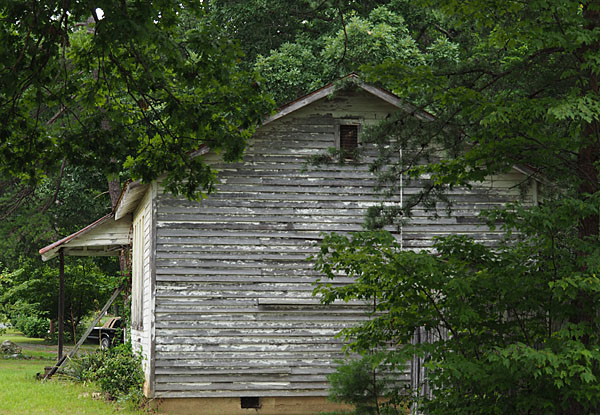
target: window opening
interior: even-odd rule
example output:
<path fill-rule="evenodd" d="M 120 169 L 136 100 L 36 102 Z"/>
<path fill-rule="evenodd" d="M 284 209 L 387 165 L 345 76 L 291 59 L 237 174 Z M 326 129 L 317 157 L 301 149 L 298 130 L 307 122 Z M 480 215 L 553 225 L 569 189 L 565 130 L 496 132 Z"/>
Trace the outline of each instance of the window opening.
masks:
<path fill-rule="evenodd" d="M 358 132 L 359 126 L 354 124 L 350 125 L 345 125 L 343 124 L 339 126 L 339 148 L 341 152 L 341 156 L 346 160 L 356 160 L 356 153 L 358 146 Z"/>

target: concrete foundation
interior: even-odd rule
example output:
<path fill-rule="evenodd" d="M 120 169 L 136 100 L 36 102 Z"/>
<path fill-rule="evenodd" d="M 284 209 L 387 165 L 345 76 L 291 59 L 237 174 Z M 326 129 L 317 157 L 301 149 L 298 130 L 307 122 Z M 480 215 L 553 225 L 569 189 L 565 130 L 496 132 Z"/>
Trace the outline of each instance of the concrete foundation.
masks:
<path fill-rule="evenodd" d="M 341 411 L 349 411 L 353 408 L 348 405 L 338 404 L 327 401 L 325 397 L 265 397 L 258 400 L 258 408 L 242 408 L 241 398 L 179 398 L 157 399 L 153 402 L 153 406 L 161 413 L 172 415 L 316 415 L 322 412 Z"/>

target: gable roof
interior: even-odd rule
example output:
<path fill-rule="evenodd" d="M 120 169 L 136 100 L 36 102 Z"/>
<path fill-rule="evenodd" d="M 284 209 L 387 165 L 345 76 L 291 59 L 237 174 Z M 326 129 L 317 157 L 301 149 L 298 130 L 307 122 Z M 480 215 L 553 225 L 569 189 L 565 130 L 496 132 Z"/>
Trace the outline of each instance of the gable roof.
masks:
<path fill-rule="evenodd" d="M 146 183 L 143 183 L 139 180 L 134 181 L 128 180 L 123 187 L 121 194 L 114 208 L 114 214 L 115 220 L 118 220 L 133 212 L 136 208 L 139 202 L 143 197 L 150 185 Z"/>
<path fill-rule="evenodd" d="M 414 114 L 417 118 L 433 120 L 434 116 L 414 106 L 403 101 L 402 99 L 391 92 L 382 88 L 367 84 L 361 81 L 359 75 L 355 73 L 351 73 L 337 81 L 324 86 L 306 95 L 286 104 L 279 108 L 276 113 L 268 117 L 263 121 L 262 125 L 266 125 L 332 94 L 340 87 L 340 82 L 350 81 L 356 86 L 369 93 L 398 108 Z"/>
<path fill-rule="evenodd" d="M 425 112 L 412 105 L 405 102 L 399 97 L 387 90 L 362 82 L 357 73 L 350 73 L 350 74 L 336 81 L 322 87 L 308 94 L 286 104 L 279 108 L 276 113 L 266 118 L 262 124 L 263 126 L 286 116 L 336 92 L 344 82 L 349 81 L 361 89 L 400 109 L 413 113 L 417 117 L 423 119 L 435 119 L 432 115 Z M 129 213 L 133 212 L 149 185 L 138 181 L 128 181 L 124 186 L 123 190 L 115 208 L 115 219 L 117 220 Z M 199 149 L 189 154 L 192 157 L 203 155 L 209 152 L 209 147 L 205 145 L 201 145 Z"/>

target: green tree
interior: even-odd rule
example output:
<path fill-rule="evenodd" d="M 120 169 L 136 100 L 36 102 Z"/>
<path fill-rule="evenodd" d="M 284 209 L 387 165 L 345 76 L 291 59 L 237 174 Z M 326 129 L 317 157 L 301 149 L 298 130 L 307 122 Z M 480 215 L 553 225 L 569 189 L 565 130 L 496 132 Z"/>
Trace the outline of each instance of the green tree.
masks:
<path fill-rule="evenodd" d="M 265 56 L 287 43 L 295 43 L 299 40 L 303 40 L 307 43 L 317 40 L 325 34 L 333 33 L 342 28 L 345 14 L 352 14 L 363 17 L 368 16 L 372 9 L 390 2 L 389 0 L 374 0 L 350 1 L 328 0 L 321 1 L 307 0 L 276 0 L 272 1 L 256 0 L 239 1 L 235 0 L 215 0 L 210 3 L 210 14 L 231 34 L 241 41 L 241 45 L 246 55 L 246 66 L 251 68 L 259 55 Z"/>
<path fill-rule="evenodd" d="M 382 63 L 388 58 L 414 65 L 424 62 L 424 54 L 417 48 L 402 17 L 385 6 L 379 6 L 371 11 L 367 16 L 361 17 L 355 10 L 350 10 L 346 13 L 340 10 L 340 22 L 330 27 L 318 37 L 312 39 L 300 34 L 294 42 L 287 42 L 266 55 L 259 55 L 256 60 L 255 67 L 265 80 L 263 84 L 265 89 L 276 97 L 277 102 L 285 103 L 346 75 L 352 72 L 359 72 L 362 65 Z"/>
<path fill-rule="evenodd" d="M 0 41 L 2 45 L 0 64 L 0 173 L 7 177 L 16 177 L 32 186 L 50 172 L 59 170 L 56 163 L 64 158 L 69 166 L 89 166 L 111 177 L 125 172 L 128 176 L 149 181 L 165 174 L 167 189 L 193 197 L 210 190 L 215 173 L 194 152 L 204 145 L 221 152 L 226 161 L 239 158 L 255 126 L 270 109 L 268 100 L 260 93 L 254 75 L 237 67 L 242 55 L 236 43 L 218 29 L 206 14 L 201 2 L 160 0 L 153 2 L 78 1 L 66 2 L 46 0 L 38 2 L 20 1 L 3 2 L 0 8 Z"/>
<path fill-rule="evenodd" d="M 106 189 L 106 179 L 100 172 L 82 167 L 71 167 L 66 165 L 56 173 L 43 179 L 37 186 L 26 186 L 17 179 L 11 177 L 0 184 L 0 233 L 3 237 L 0 241 L 0 263 L 10 269 L 19 269 L 24 258 L 39 259 L 38 250 L 42 247 L 82 228 L 110 211 L 110 202 Z"/>
<path fill-rule="evenodd" d="M 38 185 L 30 187 L 13 178 L 2 182 L 0 200 L 2 219 L 0 223 L 0 263 L 4 266 L 0 278 L 0 297 L 3 311 L 10 316 L 14 326 L 29 335 L 46 336 L 48 329 L 48 319 L 57 320 L 58 269 L 55 263 L 43 264 L 38 253 L 39 248 L 78 230 L 109 211 L 110 203 L 106 190 L 106 178 L 99 172 L 81 167 L 70 167 L 64 164 L 59 172 L 42 180 Z M 113 276 L 118 274 L 118 265 L 113 258 L 104 257 L 92 261 L 88 259 L 68 259 L 66 266 L 66 303 L 65 326 L 72 333 L 84 316 L 100 307 L 107 300 L 110 290 L 118 283 Z"/>
<path fill-rule="evenodd" d="M 370 233 L 347 237 L 335 235 L 326 238 L 317 265 L 327 276 L 342 273 L 356 277 L 357 283 L 344 288 L 331 288 L 324 280 L 319 290 L 326 300 L 376 297 L 380 312 L 370 323 L 350 332 L 356 350 L 365 352 L 375 346 L 398 345 L 398 351 L 389 353 L 382 363 L 400 366 L 415 354 L 426 359 L 432 394 L 423 396 L 413 391 L 424 412 L 434 414 L 472 413 L 563 414 L 597 413 L 600 409 L 600 358 L 598 309 L 600 286 L 598 275 L 600 116 L 598 85 L 600 42 L 600 5 L 595 1 L 537 1 L 531 2 L 474 0 L 466 2 L 422 2 L 439 15 L 443 26 L 417 41 L 419 49 L 443 52 L 417 66 L 390 60 L 367 71 L 371 81 L 380 83 L 436 117 L 426 122 L 402 112 L 372 131 L 368 138 L 383 145 L 381 157 L 373 167 L 390 192 L 401 176 L 418 178 L 429 175 L 422 192 L 400 209 L 383 206 L 371 211 L 370 225 L 380 226 L 395 220 L 410 220 L 410 208 L 456 186 L 468 186 L 491 174 L 505 172 L 515 165 L 524 165 L 545 182 L 545 196 L 540 206 L 528 207 L 515 204 L 488 214 L 490 226 L 503 226 L 509 239 L 494 249 L 457 236 L 438 240 L 433 252 L 404 252 L 387 233 Z M 410 342 L 417 327 L 424 327 L 432 333 L 432 342 L 412 346 Z M 401 148 L 405 154 L 401 161 L 396 155 Z"/>
<path fill-rule="evenodd" d="M 449 56 L 450 42 L 437 43 L 433 48 L 417 48 L 416 38 L 425 44 L 432 39 L 438 39 L 439 18 L 428 10 L 412 7 L 409 0 L 396 0 L 348 2 L 332 1 L 313 2 L 309 0 L 264 2 L 259 0 L 242 2 L 228 0 L 211 2 L 210 14 L 238 38 L 247 55 L 244 61 L 246 67 L 256 69 L 264 80 L 262 84 L 264 90 L 274 96 L 278 104 L 284 104 L 352 72 L 360 72 L 363 64 L 375 65 L 392 58 L 410 65 L 416 65 L 441 54 Z"/>
<path fill-rule="evenodd" d="M 58 317 L 58 293 L 59 277 L 57 267 L 50 265 L 39 265 L 33 260 L 24 260 L 20 268 L 11 272 L 4 270 L 0 279 L 0 298 L 2 305 L 2 311 L 9 315 L 13 323 L 30 318 L 51 320 L 56 321 Z M 82 320 L 91 313 L 101 308 L 118 282 L 118 278 L 107 276 L 105 270 L 100 269 L 96 263 L 87 257 L 70 261 L 65 267 L 65 316 L 64 321 L 65 327 L 72 335 L 73 340 L 77 338 L 77 328 Z M 42 337 L 48 333 L 43 332 Z"/>

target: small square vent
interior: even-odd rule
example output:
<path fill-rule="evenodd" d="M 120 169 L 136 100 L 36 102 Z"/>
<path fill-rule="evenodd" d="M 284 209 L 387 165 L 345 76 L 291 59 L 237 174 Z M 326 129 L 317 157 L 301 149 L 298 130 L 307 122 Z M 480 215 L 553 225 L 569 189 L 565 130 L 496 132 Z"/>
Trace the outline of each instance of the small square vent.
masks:
<path fill-rule="evenodd" d="M 243 397 L 239 399 L 241 400 L 241 408 L 244 409 L 255 409 L 260 408 L 260 398 L 258 397 Z"/>

